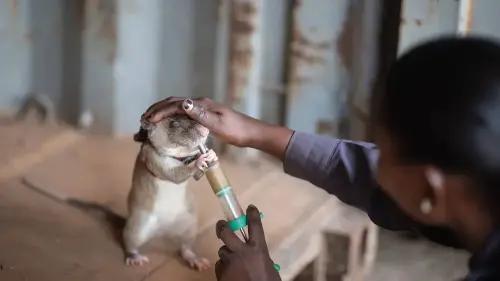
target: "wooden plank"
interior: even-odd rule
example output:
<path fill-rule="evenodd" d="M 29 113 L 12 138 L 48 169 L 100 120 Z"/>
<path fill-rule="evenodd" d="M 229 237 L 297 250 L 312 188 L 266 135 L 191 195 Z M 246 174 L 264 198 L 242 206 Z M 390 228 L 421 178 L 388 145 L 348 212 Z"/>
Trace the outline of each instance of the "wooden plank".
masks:
<path fill-rule="evenodd" d="M 65 127 L 53 125 L 43 125 L 32 122 L 14 122 L 13 120 L 2 118 L 0 115 L 0 134 L 2 138 L 0 142 L 2 146 L 0 149 L 0 166 L 4 166 L 11 160 L 14 158 L 27 153 L 34 153 L 47 141 L 66 129 Z"/>
<path fill-rule="evenodd" d="M 61 281 L 65 280 L 80 281 L 102 281 L 111 280 L 134 281 L 139 280 L 164 262 L 166 258 L 162 252 L 158 251 L 150 253 L 151 263 L 141 268 L 129 268 L 124 265 L 122 252 L 119 246 L 96 222 L 77 210 L 51 200 L 28 189 L 16 182 L 4 183 L 0 191 L 0 221 L 7 226 L 0 231 L 0 263 L 4 270 L 0 270 L 0 280 L 19 281 L 31 280 L 44 281 Z"/>
<path fill-rule="evenodd" d="M 47 157 L 63 150 L 73 145 L 80 139 L 80 135 L 76 132 L 71 130 L 67 130 L 58 134 L 41 144 L 34 152 L 23 154 L 21 156 L 11 157 L 9 161 L 2 166 L 0 166 L 0 181 L 1 181 L 16 177 L 20 175 L 30 168 L 43 161 Z M 4 146 L 3 150 L 7 150 Z"/>

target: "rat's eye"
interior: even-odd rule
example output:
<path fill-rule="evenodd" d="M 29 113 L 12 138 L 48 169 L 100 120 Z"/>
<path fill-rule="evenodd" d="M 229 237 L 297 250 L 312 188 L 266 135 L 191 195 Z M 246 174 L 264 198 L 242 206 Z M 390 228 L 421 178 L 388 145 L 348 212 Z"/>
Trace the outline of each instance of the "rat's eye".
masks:
<path fill-rule="evenodd" d="M 175 121 L 170 121 L 170 127 L 172 128 L 179 127 L 180 123 L 179 125 L 179 122 Z"/>

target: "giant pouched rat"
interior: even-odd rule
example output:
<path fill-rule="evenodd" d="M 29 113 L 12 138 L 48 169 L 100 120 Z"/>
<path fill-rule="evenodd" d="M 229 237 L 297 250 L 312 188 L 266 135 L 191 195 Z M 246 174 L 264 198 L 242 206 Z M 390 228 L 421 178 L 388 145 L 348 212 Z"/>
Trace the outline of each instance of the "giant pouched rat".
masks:
<path fill-rule="evenodd" d="M 132 186 L 128 198 L 128 204 L 129 216 L 123 232 L 123 238 L 127 265 L 141 265 L 149 260 L 139 253 L 139 247 L 155 236 L 163 236 L 172 239 L 178 243 L 180 256 L 192 267 L 201 270 L 210 267 L 208 260 L 198 257 L 194 252 L 192 247 L 197 231 L 197 218 L 194 206 L 194 202 L 187 187 L 187 181 L 200 169 L 207 166 L 207 163 L 218 158 L 212 150 L 207 153 L 196 157 L 199 153 L 197 146 L 206 142 L 209 133 L 208 129 L 185 116 L 175 115 L 157 123 L 141 121 L 141 130 L 144 138 L 147 131 L 147 140 L 142 139 L 143 143 L 137 157 L 133 173 Z"/>

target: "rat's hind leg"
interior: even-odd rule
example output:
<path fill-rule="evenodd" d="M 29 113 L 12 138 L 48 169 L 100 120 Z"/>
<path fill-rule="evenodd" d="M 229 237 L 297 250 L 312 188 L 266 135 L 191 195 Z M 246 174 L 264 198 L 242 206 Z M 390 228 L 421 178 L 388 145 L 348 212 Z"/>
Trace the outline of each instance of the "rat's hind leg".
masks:
<path fill-rule="evenodd" d="M 158 228 L 158 225 L 156 217 L 146 212 L 138 211 L 134 211 L 128 219 L 123 232 L 123 238 L 125 254 L 125 263 L 129 266 L 140 266 L 150 261 L 149 259 L 139 253 L 139 248 L 154 236 Z"/>
<path fill-rule="evenodd" d="M 181 237 L 180 244 L 179 254 L 182 260 L 186 262 L 190 267 L 199 271 L 205 270 L 211 268 L 211 263 L 205 258 L 199 256 L 194 252 L 193 247 L 194 243 L 196 239 L 197 229 L 197 221 L 195 216 L 190 216 L 184 221 L 185 227 Z"/>

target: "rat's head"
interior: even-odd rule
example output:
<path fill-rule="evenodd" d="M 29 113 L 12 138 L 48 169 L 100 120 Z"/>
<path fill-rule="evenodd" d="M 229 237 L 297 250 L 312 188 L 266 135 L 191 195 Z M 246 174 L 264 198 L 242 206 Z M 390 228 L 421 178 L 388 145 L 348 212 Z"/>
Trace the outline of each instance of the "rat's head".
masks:
<path fill-rule="evenodd" d="M 173 153 L 179 156 L 189 155 L 197 151 L 197 146 L 205 143 L 209 134 L 209 130 L 200 124 L 184 115 L 174 115 L 156 123 L 153 123 L 145 120 L 141 122 L 141 127 L 148 132 L 148 139 L 155 148 L 164 153 Z"/>

